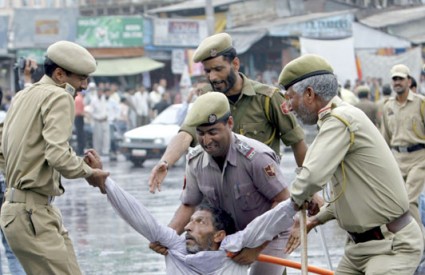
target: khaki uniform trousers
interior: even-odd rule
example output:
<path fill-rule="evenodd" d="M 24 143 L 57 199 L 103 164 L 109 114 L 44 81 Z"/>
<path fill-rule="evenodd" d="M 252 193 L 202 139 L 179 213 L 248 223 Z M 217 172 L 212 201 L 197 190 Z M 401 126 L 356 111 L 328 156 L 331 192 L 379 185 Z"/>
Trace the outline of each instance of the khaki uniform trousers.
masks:
<path fill-rule="evenodd" d="M 419 202 L 419 197 L 422 192 L 424 188 L 425 180 L 425 149 L 420 150 L 408 153 L 409 152 L 402 153 L 393 151 L 401 172 L 405 182 L 409 200 L 409 210 L 411 214 L 418 223 L 422 225 L 418 206 Z"/>
<path fill-rule="evenodd" d="M 8 199 L 9 191 L 6 195 L 5 200 L 1 210 L 1 227 L 12 250 L 22 265 L 27 274 L 53 275 L 60 274 L 64 274 L 77 275 L 82 274 L 78 264 L 72 243 L 65 228 L 62 223 L 62 217 L 59 209 L 49 203 L 46 197 L 37 194 L 30 191 L 26 192 L 17 190 L 21 193 L 20 199 L 12 202 Z"/>
<path fill-rule="evenodd" d="M 414 273 L 421 260 L 424 243 L 422 233 L 420 228 L 416 221 L 412 218 L 411 222 L 395 234 L 388 231 L 385 225 L 380 226 L 385 239 L 379 240 L 372 240 L 367 242 L 355 244 L 349 237 L 345 247 L 345 252 L 340 262 L 335 274 L 343 274 L 358 275 L 362 274 L 371 275 L 410 275 Z"/>

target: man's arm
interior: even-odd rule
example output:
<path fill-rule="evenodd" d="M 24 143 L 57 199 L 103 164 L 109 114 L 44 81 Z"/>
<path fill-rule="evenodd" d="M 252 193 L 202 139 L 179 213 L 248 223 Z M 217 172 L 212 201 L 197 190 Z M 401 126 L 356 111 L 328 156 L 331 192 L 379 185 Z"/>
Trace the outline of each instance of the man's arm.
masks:
<path fill-rule="evenodd" d="M 221 248 L 230 252 L 236 252 L 245 247 L 259 247 L 263 248 L 264 242 L 272 240 L 275 236 L 291 227 L 293 223 L 293 217 L 296 213 L 293 203 L 290 199 L 288 199 L 276 205 L 276 207 L 262 214 L 249 223 L 245 229 L 226 237 L 221 244 Z"/>
<path fill-rule="evenodd" d="M 296 161 L 298 167 L 302 167 L 306 153 L 308 148 L 304 140 L 302 140 L 292 145 L 291 146 L 293 151 L 294 157 Z"/>
<path fill-rule="evenodd" d="M 272 200 L 272 208 L 274 208 L 279 203 L 284 201 L 290 197 L 290 193 L 288 189 L 289 188 L 285 188 L 275 196 Z"/>
<path fill-rule="evenodd" d="M 106 187 L 108 200 L 119 215 L 132 227 L 139 233 L 152 242 L 158 242 L 165 246 L 172 249 L 181 246 L 181 240 L 174 230 L 164 225 L 159 224 L 155 218 L 151 215 L 144 205 L 131 195 L 126 192 L 114 182 L 112 179 L 108 178 L 106 183 Z"/>
<path fill-rule="evenodd" d="M 244 234 L 248 234 L 248 237 L 243 237 L 247 239 L 244 241 L 250 245 L 244 244 L 246 245 L 241 246 L 242 250 L 234 256 L 233 255 L 232 260 L 242 265 L 247 265 L 253 263 L 258 257 L 261 252 L 275 236 L 285 230 L 285 226 L 283 226 L 279 229 L 277 233 L 270 237 L 269 234 L 275 231 L 262 232 L 263 234 L 259 232 L 252 232 L 255 227 L 260 228 L 259 222 L 257 220 L 254 224 L 253 221 L 244 229 L 244 231 L 249 227 L 251 227 Z M 290 194 L 288 188 L 285 188 L 275 196 L 272 200 L 272 208 L 273 208 L 289 198 Z M 264 221 L 265 223 L 267 218 L 260 219 L 257 217 L 254 221 L 258 219 Z M 292 223 L 292 215 L 291 217 L 291 223 L 287 226 L 288 230 Z M 256 235 L 253 237 L 258 238 L 255 242 L 251 234 Z M 290 212 L 293 212 L 296 211 L 292 208 Z M 284 220 L 284 214 L 280 219 Z M 232 250 L 232 252 L 236 252 L 238 250 Z M 269 214 L 270 217 L 272 214 Z M 253 223 L 253 225 L 249 225 Z M 269 220 L 267 222 L 271 221 Z"/>
<path fill-rule="evenodd" d="M 160 161 L 153 167 L 149 180 L 149 189 L 151 193 L 155 193 L 155 189 L 161 190 L 161 185 L 167 173 L 168 167 L 174 165 L 187 150 L 192 142 L 192 136 L 188 133 L 184 131 L 180 131 L 170 142 L 167 147 L 165 152 Z"/>

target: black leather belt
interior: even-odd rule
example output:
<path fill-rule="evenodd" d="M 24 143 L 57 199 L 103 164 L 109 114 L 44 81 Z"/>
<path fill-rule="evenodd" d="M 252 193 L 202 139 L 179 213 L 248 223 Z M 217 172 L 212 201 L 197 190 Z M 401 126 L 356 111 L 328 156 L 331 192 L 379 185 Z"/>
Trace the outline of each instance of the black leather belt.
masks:
<path fill-rule="evenodd" d="M 380 240 L 384 239 L 384 236 L 381 230 L 380 226 L 378 226 L 362 233 L 356 233 L 348 232 L 352 240 L 357 244 L 357 243 L 361 243 L 373 240 Z M 410 222 L 412 218 L 408 211 L 396 219 L 387 224 L 386 225 L 389 231 L 395 234 L 396 233 L 406 226 Z"/>
<path fill-rule="evenodd" d="M 408 153 L 416 151 L 423 149 L 425 149 L 425 144 L 414 144 L 416 145 L 408 146 L 396 146 L 390 147 L 393 149 L 398 152 L 405 153 L 409 152 Z"/>

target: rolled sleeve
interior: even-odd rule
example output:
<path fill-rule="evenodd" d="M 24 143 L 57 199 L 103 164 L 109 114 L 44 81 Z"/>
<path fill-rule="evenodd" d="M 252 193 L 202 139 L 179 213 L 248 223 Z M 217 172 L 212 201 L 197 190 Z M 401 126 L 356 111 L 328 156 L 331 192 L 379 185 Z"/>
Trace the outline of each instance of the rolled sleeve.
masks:
<path fill-rule="evenodd" d="M 283 171 L 279 164 L 277 157 L 274 153 L 263 153 L 255 158 L 252 162 L 251 171 L 252 171 L 253 181 L 254 184 L 259 191 L 263 195 L 270 200 L 271 200 L 277 195 L 284 189 L 288 187 L 285 183 L 283 175 Z"/>

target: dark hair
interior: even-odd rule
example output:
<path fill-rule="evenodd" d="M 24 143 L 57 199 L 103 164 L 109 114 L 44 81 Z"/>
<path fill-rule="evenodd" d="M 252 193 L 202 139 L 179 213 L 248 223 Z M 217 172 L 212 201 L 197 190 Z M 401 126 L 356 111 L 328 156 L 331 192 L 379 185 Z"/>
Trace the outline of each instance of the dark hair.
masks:
<path fill-rule="evenodd" d="M 212 205 L 212 204 L 205 200 L 200 203 L 201 204 L 196 207 L 196 211 L 207 211 L 211 213 L 213 225 L 216 230 L 224 230 L 228 235 L 236 232 L 236 228 L 235 223 L 231 215 L 225 211 Z"/>
<path fill-rule="evenodd" d="M 417 87 L 417 83 L 414 77 L 413 77 L 409 75 L 409 79 L 411 80 L 411 84 L 409 88 Z"/>
<path fill-rule="evenodd" d="M 383 84 L 382 91 L 383 95 L 391 95 L 392 91 L 390 86 L 389 84 L 385 84 L 384 86 Z"/>
<path fill-rule="evenodd" d="M 369 96 L 369 92 L 367 91 L 362 91 L 358 92 L 358 98 L 362 99 L 370 97 Z"/>
<path fill-rule="evenodd" d="M 60 68 L 65 71 L 66 75 L 70 75 L 71 73 L 71 72 L 61 67 L 54 62 L 49 58 L 46 55 L 44 63 L 44 71 L 47 76 L 52 77 L 53 73 L 56 68 Z"/>

